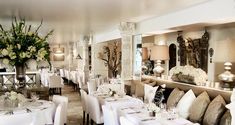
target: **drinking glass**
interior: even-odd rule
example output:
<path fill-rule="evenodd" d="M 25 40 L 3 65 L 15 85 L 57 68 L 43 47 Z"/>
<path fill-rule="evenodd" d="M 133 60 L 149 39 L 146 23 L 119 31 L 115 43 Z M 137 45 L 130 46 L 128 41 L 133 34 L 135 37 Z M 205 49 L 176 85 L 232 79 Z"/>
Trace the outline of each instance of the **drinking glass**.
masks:
<path fill-rule="evenodd" d="M 32 100 L 37 101 L 39 98 L 39 94 L 38 96 L 36 92 L 31 92 L 31 99 L 34 99 Z"/>

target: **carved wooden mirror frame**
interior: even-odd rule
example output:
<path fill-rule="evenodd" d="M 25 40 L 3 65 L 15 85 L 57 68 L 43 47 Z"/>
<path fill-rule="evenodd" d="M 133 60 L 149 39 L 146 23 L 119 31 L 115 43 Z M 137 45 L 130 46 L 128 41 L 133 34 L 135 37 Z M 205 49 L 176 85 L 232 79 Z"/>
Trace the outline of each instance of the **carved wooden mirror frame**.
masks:
<path fill-rule="evenodd" d="M 206 30 L 205 32 L 201 38 L 195 39 L 187 38 L 186 40 L 184 39 L 183 38 L 182 34 L 179 34 L 182 32 L 179 32 L 177 39 L 177 41 L 179 44 L 178 54 L 179 58 L 178 58 L 180 62 L 180 65 L 183 66 L 187 64 L 194 66 L 196 68 L 200 68 L 207 72 L 208 66 L 208 56 L 209 38 L 209 34 Z"/>

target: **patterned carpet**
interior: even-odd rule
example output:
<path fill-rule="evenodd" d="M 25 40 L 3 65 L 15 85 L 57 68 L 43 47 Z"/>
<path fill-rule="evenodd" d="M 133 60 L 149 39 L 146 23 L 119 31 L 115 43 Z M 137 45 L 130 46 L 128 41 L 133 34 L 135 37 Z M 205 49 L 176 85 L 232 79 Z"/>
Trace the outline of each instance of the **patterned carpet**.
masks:
<path fill-rule="evenodd" d="M 68 108 L 68 118 L 67 125 L 83 125 L 81 124 L 82 122 L 82 116 L 83 118 L 82 114 L 81 99 L 79 94 L 77 90 L 76 92 L 71 85 L 65 85 L 62 91 L 62 95 L 68 97 L 69 101 Z"/>

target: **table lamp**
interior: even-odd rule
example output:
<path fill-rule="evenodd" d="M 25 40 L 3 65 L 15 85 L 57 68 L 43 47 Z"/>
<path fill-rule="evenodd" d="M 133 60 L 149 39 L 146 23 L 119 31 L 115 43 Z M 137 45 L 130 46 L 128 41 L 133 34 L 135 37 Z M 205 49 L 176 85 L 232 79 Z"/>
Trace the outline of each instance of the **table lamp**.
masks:
<path fill-rule="evenodd" d="M 153 72 L 157 73 L 161 78 L 161 74 L 164 72 L 164 68 L 162 67 L 161 66 L 161 62 L 164 60 L 169 60 L 169 47 L 166 45 L 156 45 L 152 47 L 151 48 L 151 55 L 150 60 L 152 60 L 156 61 L 156 65 L 154 69 L 153 68 Z"/>
<path fill-rule="evenodd" d="M 234 63 L 235 61 L 235 53 L 234 49 L 235 43 L 233 39 L 228 38 L 217 42 L 216 46 L 215 57 L 214 62 L 224 63 L 224 72 L 223 72 L 218 75 L 218 78 L 221 82 L 222 80 L 222 88 L 225 90 L 230 90 L 234 87 L 235 79 L 235 75 L 231 72 L 235 70 L 232 69 L 232 63 Z M 216 66 L 215 68 L 217 68 Z"/>

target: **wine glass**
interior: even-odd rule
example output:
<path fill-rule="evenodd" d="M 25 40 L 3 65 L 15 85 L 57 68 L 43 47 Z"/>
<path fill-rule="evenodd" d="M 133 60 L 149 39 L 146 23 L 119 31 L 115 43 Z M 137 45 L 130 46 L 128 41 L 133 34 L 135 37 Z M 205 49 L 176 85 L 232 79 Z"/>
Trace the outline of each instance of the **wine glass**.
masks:
<path fill-rule="evenodd" d="M 36 92 L 31 92 L 31 99 L 34 99 L 32 100 L 37 101 L 39 98 L 39 94 L 38 96 Z"/>
<path fill-rule="evenodd" d="M 169 120 L 173 120 L 177 118 L 178 118 L 178 111 L 176 107 L 170 107 L 168 110 L 168 118 Z"/>

